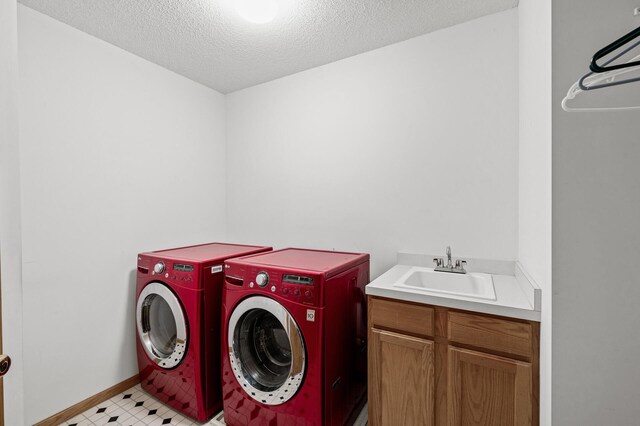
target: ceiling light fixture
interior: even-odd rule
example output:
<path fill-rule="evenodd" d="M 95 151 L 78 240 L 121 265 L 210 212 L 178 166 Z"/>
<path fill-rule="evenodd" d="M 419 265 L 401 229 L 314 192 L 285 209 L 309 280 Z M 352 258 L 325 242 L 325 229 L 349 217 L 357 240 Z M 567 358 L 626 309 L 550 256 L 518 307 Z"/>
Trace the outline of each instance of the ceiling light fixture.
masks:
<path fill-rule="evenodd" d="M 236 0 L 236 9 L 240 16 L 253 23 L 263 24 L 272 21 L 275 17 L 278 11 L 278 5 L 277 0 Z"/>

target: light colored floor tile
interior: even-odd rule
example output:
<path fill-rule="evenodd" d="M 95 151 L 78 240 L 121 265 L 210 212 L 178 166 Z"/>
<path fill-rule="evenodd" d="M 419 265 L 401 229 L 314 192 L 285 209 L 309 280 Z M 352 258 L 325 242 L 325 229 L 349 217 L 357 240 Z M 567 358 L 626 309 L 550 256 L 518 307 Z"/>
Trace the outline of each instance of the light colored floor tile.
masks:
<path fill-rule="evenodd" d="M 151 410 L 152 409 L 156 409 L 156 410 L 164 406 L 159 402 L 157 400 L 153 399 L 150 398 L 149 400 L 145 401 L 145 403 L 144 405 Z"/>
<path fill-rule="evenodd" d="M 142 410 L 138 410 L 130 412 L 131 416 L 139 420 L 143 420 L 141 419 L 146 416 L 146 411 Z"/>
<path fill-rule="evenodd" d="M 137 400 L 142 399 L 146 399 L 150 398 L 150 395 L 140 389 L 132 391 L 132 399 Z"/>
<path fill-rule="evenodd" d="M 88 419 L 91 416 L 96 413 L 97 408 L 93 407 L 92 408 L 87 410 L 81 414 L 84 417 Z"/>
<path fill-rule="evenodd" d="M 124 400 L 117 403 L 117 406 L 121 408 L 126 411 L 130 411 L 136 408 L 135 406 L 136 402 L 129 399 L 125 400 Z"/>
<path fill-rule="evenodd" d="M 143 404 L 142 406 L 130 408 L 128 411 L 131 415 L 136 416 L 143 411 L 147 410 L 146 409 L 146 406 L 145 408 Z"/>
<path fill-rule="evenodd" d="M 158 417 L 154 415 L 150 415 L 143 419 L 142 419 L 147 425 L 151 424 L 154 420 L 158 419 Z"/>
<path fill-rule="evenodd" d="M 136 414 L 135 413 L 135 417 L 142 421 L 145 421 L 149 416 L 148 414 L 149 410 L 147 409 L 145 409 Z"/>
<path fill-rule="evenodd" d="M 174 414 L 176 413 L 168 407 L 166 406 L 162 406 L 158 408 L 157 411 L 156 415 L 164 418 L 165 414 L 167 414 L 168 413 L 170 417 L 173 413 Z"/>
<path fill-rule="evenodd" d="M 185 420 L 185 418 L 181 416 L 172 416 L 171 419 L 172 422 L 171 423 L 172 425 L 176 425 Z M 168 418 L 168 416 L 163 417 L 166 418 Z"/>
<path fill-rule="evenodd" d="M 185 419 L 185 416 L 181 415 L 180 413 L 174 412 L 172 418 L 172 419 L 176 424 Z"/>
<path fill-rule="evenodd" d="M 98 407 L 96 406 L 82 413 L 84 417 L 90 420 L 91 420 L 97 416 L 103 416 L 106 411 L 106 407 Z M 98 413 L 99 408 L 105 408 L 105 409 L 102 413 Z"/>
<path fill-rule="evenodd" d="M 121 407 L 117 406 L 112 406 L 114 407 L 111 407 L 106 411 L 109 416 L 121 416 L 126 414 L 130 416 L 129 412 Z"/>
<path fill-rule="evenodd" d="M 123 395 L 121 394 L 118 395 L 110 399 L 109 402 L 113 405 L 120 405 L 123 400 Z"/>
<path fill-rule="evenodd" d="M 125 411 L 128 413 L 137 413 L 139 410 L 140 412 L 140 407 L 136 407 L 135 405 L 122 405 L 121 404 L 120 409 Z"/>
<path fill-rule="evenodd" d="M 77 416 L 76 416 L 62 424 L 66 425 L 69 424 L 79 423 L 83 420 L 86 420 L 85 416 L 81 414 Z"/>
<path fill-rule="evenodd" d="M 98 403 L 98 407 L 104 407 L 106 408 L 111 406 L 115 404 L 114 403 L 111 399 L 100 403 L 99 405 Z"/>
<path fill-rule="evenodd" d="M 134 419 L 133 421 L 134 418 L 137 423 L 137 419 L 130 414 L 130 413 L 125 412 L 116 416 L 118 416 L 117 422 L 120 423 L 126 423 L 132 421 L 133 423 Z"/>
<path fill-rule="evenodd" d="M 85 417 L 89 418 L 87 419 L 93 423 L 98 423 L 102 422 L 103 419 L 107 418 L 105 413 L 104 412 L 102 413 L 96 413 L 92 415 L 88 416 Z"/>
<path fill-rule="evenodd" d="M 171 418 L 170 426 L 224 426 L 224 422 L 216 421 L 218 414 L 210 421 L 204 424 L 198 423 L 159 401 L 142 390 L 140 386 L 136 385 L 128 390 L 86 411 L 72 420 L 78 422 L 78 426 L 151 426 L 162 425 L 163 420 Z M 367 407 L 365 406 L 354 426 L 367 426 Z M 119 416 L 115 422 L 108 422 L 109 418 Z M 105 408 L 104 412 L 96 413 L 99 407 Z M 152 410 L 156 410 L 155 414 L 151 415 L 147 414 Z M 74 422 L 68 421 L 60 426 L 67 425 Z M 139 402 L 143 402 L 142 406 L 134 406 Z M 124 400 L 123 395 L 132 395 Z"/>

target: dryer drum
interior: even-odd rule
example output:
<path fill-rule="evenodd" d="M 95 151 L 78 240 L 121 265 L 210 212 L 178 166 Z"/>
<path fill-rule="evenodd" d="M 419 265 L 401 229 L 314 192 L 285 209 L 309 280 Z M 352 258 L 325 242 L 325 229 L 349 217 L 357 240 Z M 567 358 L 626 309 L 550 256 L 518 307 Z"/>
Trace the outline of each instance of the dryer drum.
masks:
<path fill-rule="evenodd" d="M 244 363 L 245 373 L 249 373 L 253 385 L 257 388 L 264 391 L 269 391 L 280 388 L 288 377 L 291 367 L 291 347 L 285 330 L 280 322 L 270 313 L 263 310 L 256 309 L 246 313 L 241 319 L 235 330 L 234 340 L 237 344 L 238 351 Z"/>
<path fill-rule="evenodd" d="M 292 398 L 302 383 L 305 369 L 306 353 L 301 333 L 295 320 L 283 306 L 274 300 L 260 296 L 254 296 L 242 301 L 232 313 L 228 326 L 229 356 L 235 377 L 247 394 L 257 401 L 269 405 L 281 404 Z"/>
<path fill-rule="evenodd" d="M 187 339 L 185 315 L 177 298 L 169 288 L 160 282 L 152 282 L 145 287 L 139 295 L 136 312 L 138 333 L 146 354 L 160 367 L 168 369 L 177 366 L 185 356 Z"/>
<path fill-rule="evenodd" d="M 151 347 L 162 357 L 167 357 L 172 354 L 175 349 L 177 336 L 176 323 L 168 303 L 164 299 L 157 295 L 147 296 L 144 302 L 143 311 L 143 325 L 147 325 L 147 330 L 151 343 Z"/>

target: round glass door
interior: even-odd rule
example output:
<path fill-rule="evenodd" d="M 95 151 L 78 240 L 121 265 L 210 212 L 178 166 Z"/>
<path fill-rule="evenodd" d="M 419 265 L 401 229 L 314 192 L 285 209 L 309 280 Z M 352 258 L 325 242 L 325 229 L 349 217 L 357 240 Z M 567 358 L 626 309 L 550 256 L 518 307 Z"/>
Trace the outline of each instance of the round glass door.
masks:
<path fill-rule="evenodd" d="M 173 292 L 163 284 L 158 282 L 152 282 L 143 289 L 138 299 L 136 314 L 138 334 L 147 355 L 158 365 L 163 368 L 169 369 L 178 365 L 185 355 L 187 341 L 186 320 L 179 302 Z"/>
<path fill-rule="evenodd" d="M 306 364 L 306 353 L 301 333 L 295 320 L 281 304 L 269 298 L 256 296 L 244 300 L 235 308 L 230 318 L 228 328 L 228 340 L 229 356 L 234 375 L 247 394 L 257 401 L 269 405 L 280 405 L 292 398 L 302 383 Z"/>

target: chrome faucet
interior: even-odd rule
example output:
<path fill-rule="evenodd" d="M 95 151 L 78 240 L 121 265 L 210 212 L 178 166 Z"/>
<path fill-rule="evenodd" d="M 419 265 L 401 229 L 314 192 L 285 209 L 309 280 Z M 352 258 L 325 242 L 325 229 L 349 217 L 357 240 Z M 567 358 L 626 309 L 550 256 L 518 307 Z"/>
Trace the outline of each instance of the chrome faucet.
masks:
<path fill-rule="evenodd" d="M 447 262 L 445 266 L 443 258 L 434 258 L 433 260 L 436 265 L 437 266 L 433 269 L 438 272 L 442 272 L 459 273 L 464 274 L 467 272 L 464 268 L 467 262 L 464 260 L 459 259 L 455 261 L 455 266 L 452 261 L 451 248 L 452 247 L 448 246 L 446 248 L 446 252 Z"/>

